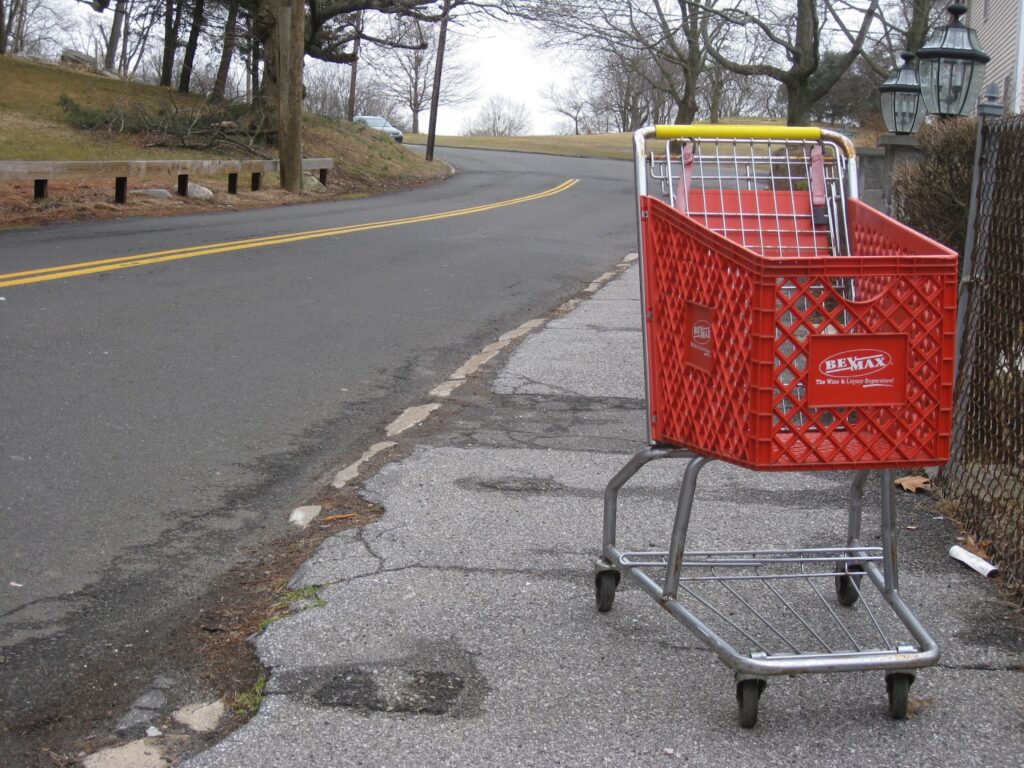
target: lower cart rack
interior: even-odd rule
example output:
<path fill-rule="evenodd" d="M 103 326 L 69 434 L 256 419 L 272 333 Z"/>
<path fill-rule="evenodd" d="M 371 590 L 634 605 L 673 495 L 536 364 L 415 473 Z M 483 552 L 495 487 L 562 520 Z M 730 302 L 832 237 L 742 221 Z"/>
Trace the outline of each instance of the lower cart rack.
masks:
<path fill-rule="evenodd" d="M 854 472 L 846 546 L 760 550 L 689 551 L 685 548 L 698 474 L 711 459 L 670 447 L 653 446 L 638 453 L 609 484 L 605 498 L 605 538 L 603 554 L 596 567 L 595 588 L 598 611 L 610 611 L 622 574 L 627 575 L 718 655 L 735 672 L 740 724 L 745 727 L 756 725 L 759 699 L 771 675 L 874 670 L 884 671 L 891 718 L 904 719 L 915 669 L 938 662 L 939 648 L 898 594 L 893 539 L 895 525 L 891 471 L 882 471 L 882 547 L 860 544 L 862 499 L 868 471 Z M 668 550 L 625 551 L 615 546 L 619 490 L 649 461 L 666 458 L 688 458 Z"/>

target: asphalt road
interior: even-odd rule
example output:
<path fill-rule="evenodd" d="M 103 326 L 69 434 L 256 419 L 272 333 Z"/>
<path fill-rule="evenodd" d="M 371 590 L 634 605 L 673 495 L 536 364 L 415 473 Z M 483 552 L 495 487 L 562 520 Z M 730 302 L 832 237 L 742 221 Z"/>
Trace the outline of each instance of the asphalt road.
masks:
<path fill-rule="evenodd" d="M 370 199 L 201 216 L 123 220 L 0 233 L 0 337 L 4 361 L 0 378 L 0 632 L 0 715 L 26 705 L 22 697 L 60 685 L 55 665 L 87 664 L 113 642 L 131 645 L 132 633 L 162 611 L 188 603 L 248 545 L 272 540 L 286 529 L 288 513 L 324 476 L 357 458 L 389 421 L 497 335 L 551 309 L 635 248 L 631 167 L 629 163 L 444 149 L 437 154 L 459 169 L 453 179 L 426 187 Z M 61 278 L 14 286 L 11 274 L 167 250 L 172 260 L 140 259 L 139 266 L 79 275 L 55 269 Z M 186 247 L 295 234 L 267 244 L 181 253 Z M 545 197 L 472 212 L 465 210 L 553 190 L 572 178 L 579 182 Z M 90 625 L 88 648 L 75 646 L 76 632 Z M 371 229 L 354 224 L 425 218 Z"/>

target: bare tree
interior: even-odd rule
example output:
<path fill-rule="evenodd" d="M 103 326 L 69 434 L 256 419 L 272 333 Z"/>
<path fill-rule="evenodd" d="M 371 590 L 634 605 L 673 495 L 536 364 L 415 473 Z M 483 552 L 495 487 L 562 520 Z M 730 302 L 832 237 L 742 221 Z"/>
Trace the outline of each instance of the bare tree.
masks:
<path fill-rule="evenodd" d="M 87 36 L 90 43 L 78 47 L 93 50 L 93 41 L 102 42 L 104 69 L 126 78 L 135 74 L 146 55 L 151 34 L 162 13 L 163 0 L 115 0 L 112 17 L 105 13 L 110 7 L 110 0 L 90 0 L 89 4 L 99 15 L 95 21 L 87 23 Z"/>
<path fill-rule="evenodd" d="M 778 117 L 785 114 L 785 104 L 780 102 L 778 84 L 767 78 L 738 75 L 722 67 L 710 67 L 702 75 L 700 80 L 698 117 L 715 124 L 728 119 L 754 115 L 761 117 Z"/>
<path fill-rule="evenodd" d="M 525 105 L 512 101 L 501 96 L 492 96 L 484 105 L 475 117 L 466 121 L 463 127 L 463 135 L 474 136 L 514 137 L 527 134 L 531 127 L 531 120 Z"/>
<path fill-rule="evenodd" d="M 305 69 L 304 79 L 305 93 L 305 109 L 311 113 L 338 119 L 347 119 L 350 78 L 350 70 L 342 65 L 313 61 Z M 354 105 L 355 114 L 381 115 L 397 126 L 402 127 L 401 106 L 398 102 L 384 95 L 384 88 L 372 80 L 368 80 L 358 91 Z"/>
<path fill-rule="evenodd" d="M 876 36 L 868 46 L 868 54 L 863 57 L 863 62 L 882 78 L 887 77 L 891 70 L 901 65 L 900 53 L 904 51 L 915 53 L 923 46 L 931 27 L 942 22 L 946 0 L 885 0 L 879 19 L 882 34 Z"/>
<path fill-rule="evenodd" d="M 578 135 L 587 130 L 587 121 L 592 109 L 592 104 L 590 95 L 581 83 L 574 81 L 568 88 L 559 89 L 552 84 L 547 89 L 544 95 L 550 110 L 569 119 L 567 134 Z"/>
<path fill-rule="evenodd" d="M 4 30 L 0 38 L 0 53 L 45 55 L 60 49 L 64 41 L 71 35 L 76 24 L 74 20 L 68 17 L 65 9 L 48 0 L 9 0 L 6 10 L 6 15 L 0 25 L 0 29 Z M 4 5 L 0 0 L 0 9 Z"/>
<path fill-rule="evenodd" d="M 350 76 L 341 65 L 313 62 L 304 69 L 304 84 L 306 93 L 305 108 L 312 113 L 327 117 L 338 118 L 345 117 L 347 110 L 347 98 Z"/>
<path fill-rule="evenodd" d="M 716 8 L 715 13 L 723 23 L 722 33 L 717 41 L 707 32 L 704 36 L 704 43 L 711 58 L 719 65 L 739 75 L 765 77 L 777 81 L 786 92 L 788 125 L 796 125 L 808 123 L 812 105 L 832 88 L 858 56 L 862 55 L 869 31 L 876 20 L 880 0 L 795 0 L 795 7 L 766 0 L 727 0 L 729 4 Z M 821 68 L 822 56 L 827 49 L 823 33 L 827 22 L 835 28 L 835 45 L 845 44 L 842 51 L 836 50 L 835 67 Z"/>
<path fill-rule="evenodd" d="M 707 56 L 703 43 L 704 37 L 716 34 L 708 25 L 719 25 L 720 21 L 709 11 L 718 0 L 526 0 L 518 7 L 521 15 L 536 27 L 549 46 L 567 46 L 645 64 L 634 73 L 645 80 L 646 86 L 660 91 L 674 106 L 674 120 L 681 122 L 691 122 L 697 112 L 699 76 L 706 66 Z"/>
<path fill-rule="evenodd" d="M 400 20 L 398 25 L 402 29 L 395 35 L 406 42 L 409 47 L 378 47 L 367 58 L 375 74 L 374 87 L 380 90 L 385 98 L 394 100 L 408 110 L 411 116 L 410 126 L 413 133 L 420 133 L 419 116 L 430 107 L 438 45 L 438 28 L 417 20 Z M 472 72 L 458 59 L 459 39 L 449 31 L 446 43 L 443 77 L 438 98 L 439 105 L 451 106 L 466 103 L 475 98 L 476 90 Z"/>

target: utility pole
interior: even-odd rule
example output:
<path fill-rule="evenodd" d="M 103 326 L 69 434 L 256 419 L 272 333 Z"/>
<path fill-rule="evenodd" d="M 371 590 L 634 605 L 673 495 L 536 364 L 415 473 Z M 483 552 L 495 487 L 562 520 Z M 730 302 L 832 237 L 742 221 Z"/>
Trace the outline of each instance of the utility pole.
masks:
<path fill-rule="evenodd" d="M 360 12 L 357 18 L 356 37 L 353 43 L 353 60 L 351 64 L 349 95 L 347 109 L 347 118 L 350 122 L 354 120 L 355 114 L 357 87 L 357 76 L 359 59 L 359 55 L 361 44 L 361 35 L 363 27 L 363 12 Z"/>
<path fill-rule="evenodd" d="M 445 0 L 438 40 L 435 67 L 428 132 L 425 156 L 427 161 L 433 161 L 437 115 L 439 103 L 443 62 L 450 8 L 450 0 Z"/>
<path fill-rule="evenodd" d="M 279 168 L 281 187 L 294 193 L 301 193 L 302 157 L 302 83 L 304 48 L 304 0 L 279 0 L 277 25 L 278 67 L 277 75 Z"/>

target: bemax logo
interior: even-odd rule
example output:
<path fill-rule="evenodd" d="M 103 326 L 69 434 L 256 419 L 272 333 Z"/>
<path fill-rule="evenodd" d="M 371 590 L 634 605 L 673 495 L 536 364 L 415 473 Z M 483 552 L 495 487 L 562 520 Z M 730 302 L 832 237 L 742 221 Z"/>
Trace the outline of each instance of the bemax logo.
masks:
<path fill-rule="evenodd" d="M 901 334 L 874 334 L 856 338 L 830 334 L 809 337 L 807 362 L 808 380 L 807 401 L 809 406 L 815 408 L 858 406 L 889 406 L 906 404 L 908 372 L 907 370 L 908 338 Z"/>
<path fill-rule="evenodd" d="M 843 379 L 860 378 L 880 372 L 891 366 L 893 362 L 892 356 L 883 350 L 871 349 L 859 349 L 838 353 L 824 359 L 819 366 L 819 371 L 827 377 Z"/>
<path fill-rule="evenodd" d="M 702 320 L 697 322 L 692 326 L 691 333 L 693 342 L 701 346 L 707 346 L 711 343 L 712 335 L 712 329 L 710 323 Z"/>

